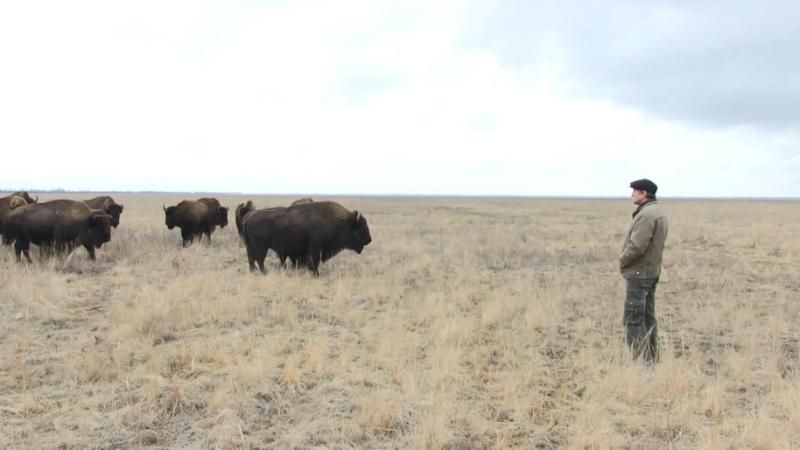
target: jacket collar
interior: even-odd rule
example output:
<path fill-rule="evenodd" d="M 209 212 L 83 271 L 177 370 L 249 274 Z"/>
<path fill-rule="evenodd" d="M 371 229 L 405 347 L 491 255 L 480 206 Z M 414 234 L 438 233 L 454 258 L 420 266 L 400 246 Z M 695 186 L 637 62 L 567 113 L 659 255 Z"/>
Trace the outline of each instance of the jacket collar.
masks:
<path fill-rule="evenodd" d="M 657 202 L 657 200 L 652 199 L 654 200 L 649 200 L 646 202 L 638 206 L 636 210 L 632 213 L 632 217 L 635 218 L 638 213 L 644 208 L 650 205 L 658 203 Z"/>

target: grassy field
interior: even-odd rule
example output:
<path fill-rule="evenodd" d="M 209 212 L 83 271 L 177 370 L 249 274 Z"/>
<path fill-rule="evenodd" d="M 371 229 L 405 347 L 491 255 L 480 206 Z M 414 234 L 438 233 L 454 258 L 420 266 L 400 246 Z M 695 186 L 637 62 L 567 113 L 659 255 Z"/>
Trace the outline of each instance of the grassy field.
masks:
<path fill-rule="evenodd" d="M 266 276 L 251 274 L 233 222 L 209 241 L 182 249 L 178 230 L 167 231 L 161 206 L 174 204 L 184 197 L 114 195 L 125 207 L 120 226 L 93 264 L 81 248 L 64 260 L 39 261 L 34 247 L 34 265 L 17 264 L 10 249 L 0 248 L 0 448 L 420 448 L 441 449 L 528 448 L 800 448 L 800 203 L 785 201 L 661 201 L 671 220 L 663 271 L 656 298 L 664 360 L 652 370 L 630 361 L 623 343 L 622 313 L 624 286 L 615 262 L 634 207 L 629 200 L 335 198 L 347 208 L 360 210 L 368 219 L 373 240 L 360 256 L 346 251 L 323 265 L 318 280 L 305 271 L 281 270 L 271 253 Z M 251 197 L 258 207 L 287 205 L 293 197 Z M 231 210 L 246 197 L 219 197 Z"/>

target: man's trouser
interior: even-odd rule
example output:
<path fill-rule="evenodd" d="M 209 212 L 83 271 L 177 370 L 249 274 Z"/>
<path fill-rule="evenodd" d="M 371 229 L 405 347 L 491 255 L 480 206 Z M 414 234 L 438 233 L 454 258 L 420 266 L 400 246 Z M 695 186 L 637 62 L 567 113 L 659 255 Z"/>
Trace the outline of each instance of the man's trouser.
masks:
<path fill-rule="evenodd" d="M 628 275 L 625 276 L 626 284 L 626 297 L 623 320 L 626 330 L 626 342 L 635 360 L 642 357 L 646 362 L 655 362 L 658 358 L 657 322 L 655 315 L 655 292 L 658 278 L 636 278 Z"/>

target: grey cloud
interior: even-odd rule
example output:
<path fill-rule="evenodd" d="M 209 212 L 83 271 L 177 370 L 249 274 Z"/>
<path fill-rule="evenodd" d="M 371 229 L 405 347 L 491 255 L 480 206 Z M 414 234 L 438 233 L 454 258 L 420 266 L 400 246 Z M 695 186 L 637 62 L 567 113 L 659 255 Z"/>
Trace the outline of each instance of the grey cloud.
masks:
<path fill-rule="evenodd" d="M 574 95 L 609 99 L 666 118 L 717 126 L 745 125 L 768 128 L 788 129 L 800 121 L 800 27 L 797 20 L 800 15 L 800 3 L 784 1 L 679 2 L 546 2 L 503 1 L 469 25 L 476 32 L 465 39 L 464 45 L 487 47 L 506 64 L 534 73 L 544 64 L 556 62 L 567 68 L 568 76 L 579 83 Z"/>

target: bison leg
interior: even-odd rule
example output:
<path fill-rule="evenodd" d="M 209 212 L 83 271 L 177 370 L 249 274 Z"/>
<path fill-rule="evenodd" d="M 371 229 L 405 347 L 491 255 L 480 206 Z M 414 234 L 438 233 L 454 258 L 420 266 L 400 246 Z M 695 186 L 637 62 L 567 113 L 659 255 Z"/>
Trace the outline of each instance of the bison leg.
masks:
<path fill-rule="evenodd" d="M 57 243 L 53 242 L 43 241 L 39 247 L 40 259 L 44 260 L 53 258 L 63 253 L 63 252 Z"/>
<path fill-rule="evenodd" d="M 192 236 L 193 238 L 197 238 L 198 242 L 202 242 L 202 237 L 204 233 L 204 228 L 201 226 L 197 226 L 193 228 L 192 232 Z"/>
<path fill-rule="evenodd" d="M 254 252 L 251 245 L 247 245 L 247 243 L 246 242 L 246 247 L 248 259 L 248 263 L 250 271 L 253 272 L 256 270 L 256 266 L 255 262 L 256 260 Z"/>
<path fill-rule="evenodd" d="M 29 248 L 30 244 L 28 241 L 20 239 L 16 239 L 14 246 L 16 258 L 18 262 L 21 262 L 21 253 L 24 253 L 28 263 L 31 265 L 32 261 L 29 254 Z"/>
<path fill-rule="evenodd" d="M 258 265 L 259 269 L 263 274 L 267 274 L 264 262 L 268 253 L 268 249 L 265 245 L 263 248 L 254 248 L 254 256 L 255 260 Z"/>
<path fill-rule="evenodd" d="M 308 266 L 315 276 L 319 278 L 319 268 L 321 257 L 321 249 L 315 247 L 311 247 L 308 256 Z"/>
<path fill-rule="evenodd" d="M 287 255 L 284 253 L 280 252 L 276 252 L 276 254 L 279 260 L 280 260 L 280 264 L 282 269 L 286 269 L 286 263 Z"/>
<path fill-rule="evenodd" d="M 263 241 L 250 237 L 245 236 L 245 243 L 247 251 L 249 265 L 251 272 L 255 272 L 255 265 L 257 264 L 261 272 L 265 274 L 266 270 L 264 264 L 268 248 Z"/>
<path fill-rule="evenodd" d="M 89 258 L 94 261 L 95 260 L 96 260 L 95 248 L 93 246 L 89 245 L 84 245 L 84 247 L 87 251 L 89 254 Z"/>
<path fill-rule="evenodd" d="M 181 228 L 182 245 L 185 249 L 188 245 L 192 243 L 193 237 L 191 230 L 187 228 Z"/>
<path fill-rule="evenodd" d="M 197 235 L 198 241 L 199 242 L 203 241 L 202 240 L 202 236 L 204 235 L 206 236 L 208 241 L 210 242 L 211 240 L 211 234 L 214 228 L 213 226 L 207 225 L 201 225 L 196 229 L 195 234 Z"/>
<path fill-rule="evenodd" d="M 53 252 L 53 255 L 61 257 L 64 257 L 68 255 L 71 249 L 64 243 L 55 243 L 49 250 Z"/>

